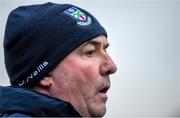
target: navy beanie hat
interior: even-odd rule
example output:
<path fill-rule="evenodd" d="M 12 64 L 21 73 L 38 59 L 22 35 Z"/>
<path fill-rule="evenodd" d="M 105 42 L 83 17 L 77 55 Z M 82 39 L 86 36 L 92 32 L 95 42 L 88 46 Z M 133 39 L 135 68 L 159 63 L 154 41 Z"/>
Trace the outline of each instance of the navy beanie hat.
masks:
<path fill-rule="evenodd" d="M 68 4 L 45 3 L 45 4 L 34 5 L 28 6 L 22 6 L 17 8 L 11 12 L 8 18 L 6 25 L 4 40 L 4 53 L 6 69 L 9 76 L 11 85 L 14 86 L 32 86 L 37 84 L 39 80 L 40 80 L 56 67 L 68 54 L 78 47 L 83 43 L 96 37 L 100 35 L 108 36 L 105 30 L 95 18 L 91 14 L 84 10 L 78 7 Z"/>

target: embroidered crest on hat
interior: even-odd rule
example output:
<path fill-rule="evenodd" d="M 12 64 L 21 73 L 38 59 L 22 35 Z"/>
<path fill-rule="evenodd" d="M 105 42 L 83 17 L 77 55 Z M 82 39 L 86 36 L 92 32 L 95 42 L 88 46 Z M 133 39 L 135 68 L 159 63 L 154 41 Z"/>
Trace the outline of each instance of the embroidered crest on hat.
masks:
<path fill-rule="evenodd" d="M 63 12 L 65 14 L 76 20 L 77 20 L 77 24 L 81 26 L 87 26 L 91 24 L 92 22 L 91 18 L 83 12 L 77 8 L 76 7 L 72 7 L 70 8 L 69 8 Z"/>

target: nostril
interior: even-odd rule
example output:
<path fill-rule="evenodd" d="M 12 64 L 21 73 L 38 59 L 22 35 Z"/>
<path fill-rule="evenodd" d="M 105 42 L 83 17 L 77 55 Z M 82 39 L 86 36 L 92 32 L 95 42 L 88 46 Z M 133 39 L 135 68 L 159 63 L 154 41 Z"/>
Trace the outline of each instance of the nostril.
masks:
<path fill-rule="evenodd" d="M 109 75 L 113 72 L 110 70 L 106 72 L 106 75 Z"/>

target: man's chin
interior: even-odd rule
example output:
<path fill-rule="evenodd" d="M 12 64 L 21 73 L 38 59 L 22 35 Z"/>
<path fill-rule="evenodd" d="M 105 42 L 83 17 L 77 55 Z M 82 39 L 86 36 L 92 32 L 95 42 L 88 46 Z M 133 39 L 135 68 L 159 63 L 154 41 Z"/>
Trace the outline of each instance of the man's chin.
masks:
<path fill-rule="evenodd" d="M 90 115 L 93 117 L 103 117 L 105 115 L 106 111 L 106 105 L 104 104 L 105 105 L 101 107 L 103 108 L 98 108 L 93 110 L 93 113 L 92 111 Z"/>

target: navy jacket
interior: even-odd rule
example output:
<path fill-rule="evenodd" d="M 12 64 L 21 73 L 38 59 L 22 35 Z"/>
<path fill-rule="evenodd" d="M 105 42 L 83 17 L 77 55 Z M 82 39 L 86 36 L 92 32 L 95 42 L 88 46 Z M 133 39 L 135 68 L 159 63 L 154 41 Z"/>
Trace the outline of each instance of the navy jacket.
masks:
<path fill-rule="evenodd" d="M 67 102 L 51 97 L 47 95 L 36 92 L 35 91 L 23 88 L 7 87 L 0 87 L 0 117 L 17 117 L 21 116 L 26 117 L 41 117 L 54 117 L 52 116 L 61 117 L 80 117 L 80 115 L 72 106 L 72 105 Z"/>

